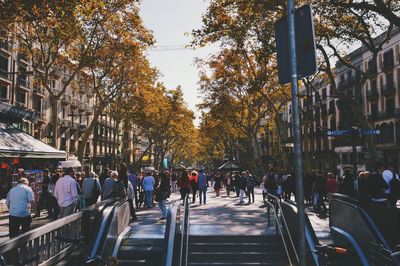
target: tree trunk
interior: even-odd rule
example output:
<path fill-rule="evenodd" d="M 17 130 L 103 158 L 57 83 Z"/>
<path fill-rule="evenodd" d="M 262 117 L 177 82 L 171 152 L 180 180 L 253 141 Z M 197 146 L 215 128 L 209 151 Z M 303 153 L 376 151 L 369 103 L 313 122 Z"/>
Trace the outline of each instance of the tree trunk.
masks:
<path fill-rule="evenodd" d="M 78 154 L 78 159 L 81 163 L 83 167 L 83 159 L 84 157 L 87 140 L 88 140 L 93 131 L 93 129 L 103 111 L 105 107 L 105 105 L 103 105 L 98 107 L 97 111 L 95 111 L 93 118 L 87 128 L 83 136 L 82 135 L 82 140 L 79 144 L 78 147 L 77 156 Z"/>
<path fill-rule="evenodd" d="M 57 142 L 58 136 L 58 128 L 59 124 L 58 114 L 58 100 L 53 96 L 51 96 L 51 118 L 53 123 L 52 124 L 52 136 L 51 145 L 56 149 L 58 149 L 58 140 Z"/>

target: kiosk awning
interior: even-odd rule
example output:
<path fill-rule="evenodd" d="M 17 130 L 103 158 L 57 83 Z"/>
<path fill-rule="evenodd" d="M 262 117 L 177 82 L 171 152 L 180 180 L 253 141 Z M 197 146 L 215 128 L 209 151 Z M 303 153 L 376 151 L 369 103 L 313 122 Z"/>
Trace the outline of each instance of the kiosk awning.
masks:
<path fill-rule="evenodd" d="M 36 139 L 30 135 L 19 130 L 15 128 L 8 128 L 5 124 L 0 124 L 0 157 L 16 157 L 27 158 L 58 159 L 66 159 L 66 152 L 57 150 L 41 141 Z"/>

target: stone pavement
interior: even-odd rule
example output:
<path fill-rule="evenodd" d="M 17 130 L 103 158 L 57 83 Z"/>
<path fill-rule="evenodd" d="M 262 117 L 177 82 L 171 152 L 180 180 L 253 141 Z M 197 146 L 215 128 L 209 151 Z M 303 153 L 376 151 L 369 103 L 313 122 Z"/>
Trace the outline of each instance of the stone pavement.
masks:
<path fill-rule="evenodd" d="M 207 194 L 207 200 L 205 205 L 199 205 L 199 199 L 197 198 L 195 203 L 191 205 L 190 216 L 190 235 L 265 235 L 276 235 L 275 227 L 268 227 L 267 220 L 267 213 L 262 198 L 262 193 L 260 188 L 255 188 L 255 202 L 251 204 L 247 204 L 239 205 L 239 199 L 235 193 L 231 193 L 229 198 L 226 194 L 226 191 L 221 191 L 220 196 L 216 197 L 215 192 L 209 187 Z M 247 197 L 244 201 L 247 203 Z M 272 214 L 270 219 L 273 219 Z"/>

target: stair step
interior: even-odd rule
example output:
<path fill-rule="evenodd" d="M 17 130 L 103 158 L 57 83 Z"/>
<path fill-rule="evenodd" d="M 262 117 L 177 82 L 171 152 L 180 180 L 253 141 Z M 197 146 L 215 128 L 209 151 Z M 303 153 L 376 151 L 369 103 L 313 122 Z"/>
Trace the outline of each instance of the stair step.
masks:
<path fill-rule="evenodd" d="M 218 265 L 227 266 L 251 266 L 255 265 L 262 266 L 289 266 L 289 264 L 287 260 L 281 260 L 283 261 L 269 262 L 240 262 L 234 261 L 214 262 L 189 262 L 188 265 L 193 266 L 209 266 L 207 265 L 213 266 L 211 265 L 220 266 Z"/>
<path fill-rule="evenodd" d="M 140 260 L 142 259 L 147 260 L 149 259 L 162 257 L 164 251 L 164 247 L 160 246 L 125 246 L 121 247 L 118 253 L 118 258 L 125 259 L 136 259 Z"/>
<path fill-rule="evenodd" d="M 286 254 L 283 252 L 215 252 L 211 251 L 207 252 L 189 252 L 189 257 L 190 261 L 201 261 L 205 260 L 210 261 L 214 261 L 229 259 L 229 260 L 246 261 L 250 262 L 253 261 L 262 261 L 266 260 L 271 261 L 281 260 L 286 258 Z"/>
<path fill-rule="evenodd" d="M 283 245 L 279 242 L 273 243 L 239 243 L 241 244 L 235 243 L 190 243 L 189 250 L 199 251 L 208 251 L 210 250 L 218 252 L 230 251 L 232 252 L 236 251 L 247 252 L 245 251 L 251 252 L 266 251 L 284 249 Z"/>
<path fill-rule="evenodd" d="M 127 260 L 118 259 L 118 266 L 125 266 L 140 265 L 157 266 L 161 266 L 163 265 L 162 260 L 135 260 L 125 259 Z"/>
<path fill-rule="evenodd" d="M 160 246 L 165 244 L 165 240 L 163 239 L 155 238 L 157 239 L 140 239 L 130 238 L 126 238 L 122 241 L 121 246 L 132 246 L 151 245 L 160 245 Z"/>
<path fill-rule="evenodd" d="M 279 242 L 280 244 L 282 240 L 277 236 L 190 236 L 189 239 L 189 243 L 267 243 L 267 244 Z"/>

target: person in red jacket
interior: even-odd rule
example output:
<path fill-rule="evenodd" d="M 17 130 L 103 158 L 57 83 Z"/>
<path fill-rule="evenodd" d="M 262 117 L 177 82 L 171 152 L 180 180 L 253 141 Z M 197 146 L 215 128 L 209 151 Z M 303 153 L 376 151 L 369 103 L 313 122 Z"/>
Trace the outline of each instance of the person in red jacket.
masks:
<path fill-rule="evenodd" d="M 198 175 L 197 171 L 192 171 L 189 177 L 189 180 L 192 192 L 192 202 L 193 204 L 196 200 L 196 196 L 198 188 Z"/>
<path fill-rule="evenodd" d="M 329 172 L 327 175 L 327 192 L 330 193 L 336 193 L 337 191 L 337 185 L 335 177 L 333 173 Z"/>
<path fill-rule="evenodd" d="M 188 174 L 186 172 L 182 172 L 179 179 L 178 180 L 177 185 L 178 185 L 181 196 L 181 198 L 184 202 L 185 197 L 188 193 L 190 189 L 190 185 L 189 178 Z"/>

